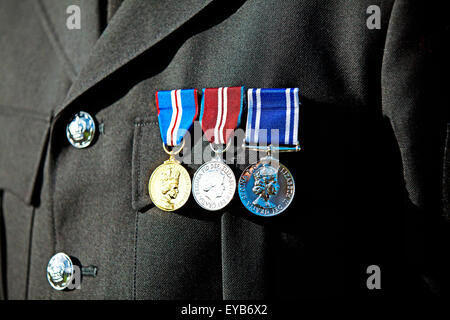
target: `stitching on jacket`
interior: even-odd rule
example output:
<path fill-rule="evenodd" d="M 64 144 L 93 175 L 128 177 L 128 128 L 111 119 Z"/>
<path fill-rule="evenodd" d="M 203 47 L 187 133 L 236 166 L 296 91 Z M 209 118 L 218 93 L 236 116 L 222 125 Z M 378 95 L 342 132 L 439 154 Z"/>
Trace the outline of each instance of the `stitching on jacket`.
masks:
<path fill-rule="evenodd" d="M 140 171 L 141 171 L 140 152 L 140 146 L 142 142 L 142 136 L 141 131 L 142 131 L 138 126 L 138 131 L 139 139 L 137 147 L 136 145 L 137 151 L 136 149 L 137 159 L 137 185 L 135 189 L 135 200 L 137 201 L 141 200 L 139 198 L 140 193 L 141 179 L 141 175 Z"/>
<path fill-rule="evenodd" d="M 135 126 L 138 127 L 146 126 L 149 125 L 154 125 L 159 123 L 156 121 L 144 121 L 142 122 L 135 122 Z"/>

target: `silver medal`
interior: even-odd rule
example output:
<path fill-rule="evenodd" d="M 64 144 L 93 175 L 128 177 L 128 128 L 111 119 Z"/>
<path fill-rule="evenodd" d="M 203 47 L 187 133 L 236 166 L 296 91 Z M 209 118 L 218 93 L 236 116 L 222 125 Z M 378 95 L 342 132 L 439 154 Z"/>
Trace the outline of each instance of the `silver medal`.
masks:
<path fill-rule="evenodd" d="M 295 185 L 294 180 L 289 170 L 283 165 L 277 162 L 275 166 L 271 161 L 262 161 L 255 164 L 248 166 L 241 175 L 238 184 L 238 191 L 241 201 L 248 210 L 257 215 L 262 216 L 274 216 L 280 214 L 289 206 L 293 199 L 295 191 Z"/>
<path fill-rule="evenodd" d="M 226 206 L 233 198 L 236 188 L 236 180 L 233 172 L 230 167 L 225 164 L 219 157 L 215 157 L 210 161 L 200 166 L 194 175 L 192 186 L 192 191 L 195 201 L 203 208 L 212 211 L 220 210 Z"/>

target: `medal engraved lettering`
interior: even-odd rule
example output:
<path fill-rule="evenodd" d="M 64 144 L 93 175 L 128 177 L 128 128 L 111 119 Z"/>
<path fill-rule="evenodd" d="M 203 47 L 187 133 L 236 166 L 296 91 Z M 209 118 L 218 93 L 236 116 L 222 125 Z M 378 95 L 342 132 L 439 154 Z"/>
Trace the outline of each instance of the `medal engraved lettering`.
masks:
<path fill-rule="evenodd" d="M 193 195 L 198 204 L 205 209 L 213 211 L 222 209 L 231 201 L 234 195 L 236 187 L 236 180 L 233 172 L 223 161 L 213 160 L 202 165 L 195 174 L 193 180 L 193 187 L 192 189 Z"/>
<path fill-rule="evenodd" d="M 277 215 L 284 211 L 289 205 L 294 197 L 295 189 L 294 179 L 289 171 L 284 165 L 280 164 L 278 169 L 269 164 L 257 163 L 246 168 L 239 179 L 238 191 L 242 202 L 247 209 L 257 215 L 264 216 L 272 216 Z"/>
<path fill-rule="evenodd" d="M 155 169 L 150 178 L 149 185 L 149 194 L 154 204 L 159 208 L 165 211 L 173 211 L 183 206 L 187 201 L 189 197 L 191 189 L 191 183 L 189 174 L 185 168 L 183 167 L 176 161 L 169 159 Z"/>

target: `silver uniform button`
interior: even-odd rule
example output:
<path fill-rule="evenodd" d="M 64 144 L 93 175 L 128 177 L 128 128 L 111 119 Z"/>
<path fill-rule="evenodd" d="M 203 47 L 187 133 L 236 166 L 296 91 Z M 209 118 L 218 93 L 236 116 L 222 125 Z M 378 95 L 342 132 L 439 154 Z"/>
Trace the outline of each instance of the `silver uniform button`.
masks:
<path fill-rule="evenodd" d="M 94 120 L 91 115 L 83 111 L 80 111 L 73 117 L 69 123 L 66 128 L 66 134 L 69 141 L 75 148 L 84 148 L 88 147 L 91 143 L 94 137 L 96 129 Z"/>
<path fill-rule="evenodd" d="M 49 283 L 54 289 L 59 290 L 63 290 L 69 286 L 73 279 L 74 271 L 73 263 L 69 256 L 64 253 L 56 253 L 50 260 L 47 267 L 47 278 Z"/>

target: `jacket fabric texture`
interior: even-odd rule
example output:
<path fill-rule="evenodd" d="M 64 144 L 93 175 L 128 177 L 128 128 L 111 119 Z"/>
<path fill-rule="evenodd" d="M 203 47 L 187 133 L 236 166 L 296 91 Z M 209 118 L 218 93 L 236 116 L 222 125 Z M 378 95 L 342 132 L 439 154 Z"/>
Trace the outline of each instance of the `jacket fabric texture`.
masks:
<path fill-rule="evenodd" d="M 449 126 L 448 121 L 448 54 L 443 45 L 449 31 L 443 2 L 396 0 L 327 1 L 261 0 L 234 1 L 202 0 L 165 1 L 1 0 L 0 5 L 0 226 L 1 261 L 0 296 L 6 299 L 295 299 L 304 297 L 445 294 L 447 277 L 448 211 Z M 282 215 L 270 218 L 255 216 L 244 208 L 237 195 L 227 208 L 215 213 L 201 209 L 191 197 L 183 209 L 165 213 L 152 204 L 146 188 L 151 172 L 168 157 L 162 150 L 155 103 L 156 90 L 244 85 L 248 88 L 271 88 L 296 87 L 300 88 L 300 152 L 280 154 L 280 160 L 292 173 L 296 183 L 295 199 Z M 45 276 L 48 260 L 59 251 L 79 259 L 82 264 L 98 266 L 97 278 L 84 278 L 79 290 L 58 292 L 50 287 Z M 70 118 L 80 110 L 93 115 L 98 128 L 94 142 L 86 149 L 76 149 L 69 144 L 65 131 Z M 68 30 L 66 7 L 76 4 L 81 8 L 81 30 Z M 368 290 L 366 283 L 369 265 L 380 266 L 382 290 Z M 374 4 L 380 8 L 380 29 L 367 28 L 367 8 Z M 247 164 L 230 165 L 238 177 Z M 183 164 L 192 176 L 200 164 Z M 199 139 L 187 147 L 208 146 Z"/>

